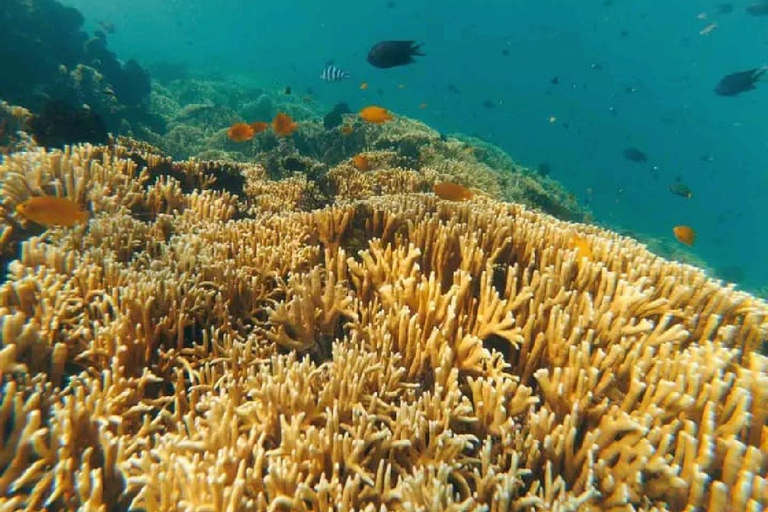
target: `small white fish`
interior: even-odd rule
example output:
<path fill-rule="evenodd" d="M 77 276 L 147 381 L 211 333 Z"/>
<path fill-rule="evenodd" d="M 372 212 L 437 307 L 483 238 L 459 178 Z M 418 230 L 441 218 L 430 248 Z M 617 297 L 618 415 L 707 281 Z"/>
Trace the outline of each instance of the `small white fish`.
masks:
<path fill-rule="evenodd" d="M 706 27 L 701 30 L 700 30 L 699 34 L 703 36 L 708 34 L 717 28 L 717 23 L 712 23 Z"/>
<path fill-rule="evenodd" d="M 350 74 L 335 66 L 331 63 L 328 63 L 323 70 L 320 76 L 321 79 L 328 82 L 338 82 L 350 78 Z"/>

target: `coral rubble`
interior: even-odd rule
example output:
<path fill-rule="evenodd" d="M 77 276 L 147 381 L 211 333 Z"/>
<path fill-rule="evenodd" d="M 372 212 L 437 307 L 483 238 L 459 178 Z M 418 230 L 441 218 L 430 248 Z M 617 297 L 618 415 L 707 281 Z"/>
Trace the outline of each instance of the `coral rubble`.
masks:
<path fill-rule="evenodd" d="M 127 139 L 107 146 L 77 146 L 62 152 L 32 148 L 9 155 L 0 166 L 3 249 L 21 242 L 20 256 L 9 264 L 8 279 L 0 288 L 0 372 L 4 384 L 0 410 L 0 510 L 411 510 L 758 511 L 768 506 L 768 359 L 758 350 L 766 344 L 768 304 L 708 278 L 699 269 L 658 258 L 632 239 L 495 200 L 495 188 L 471 201 L 453 203 L 421 192 L 424 179 L 450 171 L 430 160 L 426 174 L 391 165 L 386 147 L 371 155 L 374 169 L 357 175 L 350 164 L 340 161 L 321 184 L 300 170 L 276 180 L 258 163 L 173 161 Z M 46 193 L 86 203 L 93 215 L 88 225 L 35 232 L 13 209 L 25 197 Z M 571 246 L 574 235 L 590 246 L 588 258 Z"/>

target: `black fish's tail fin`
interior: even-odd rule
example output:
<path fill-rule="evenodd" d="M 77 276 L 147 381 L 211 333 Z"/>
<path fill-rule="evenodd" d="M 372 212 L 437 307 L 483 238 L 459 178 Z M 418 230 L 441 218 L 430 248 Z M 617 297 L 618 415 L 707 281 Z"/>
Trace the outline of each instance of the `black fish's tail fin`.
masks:
<path fill-rule="evenodd" d="M 424 45 L 420 43 L 416 43 L 415 41 L 411 41 L 410 44 L 410 54 L 412 55 L 421 56 L 425 56 L 425 54 L 421 51 L 421 47 Z"/>

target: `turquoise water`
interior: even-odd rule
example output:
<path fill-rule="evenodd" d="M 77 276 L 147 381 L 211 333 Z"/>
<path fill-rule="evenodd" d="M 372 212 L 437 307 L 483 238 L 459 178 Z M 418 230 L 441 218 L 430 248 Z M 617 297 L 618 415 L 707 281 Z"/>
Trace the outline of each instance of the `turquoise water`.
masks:
<path fill-rule="evenodd" d="M 423 121 L 441 131 L 477 135 L 502 147 L 518 162 L 532 166 L 548 161 L 555 177 L 591 206 L 598 221 L 653 236 L 671 238 L 673 225 L 690 224 L 699 234 L 693 251 L 713 268 L 741 267 L 745 287 L 755 289 L 768 284 L 768 203 L 768 82 L 738 97 L 720 97 L 712 89 L 725 74 L 768 64 L 768 17 L 748 16 L 743 9 L 753 1 L 733 2 L 732 13 L 718 14 L 717 2 L 617 1 L 472 1 L 377 0 L 366 2 L 233 1 L 171 0 L 68 0 L 85 15 L 87 31 L 103 20 L 115 24 L 116 32 L 108 36 L 110 48 L 123 60 L 134 58 L 146 66 L 161 60 L 183 63 L 200 72 L 233 77 L 269 87 L 291 87 L 300 93 L 311 87 L 320 102 L 347 101 L 353 109 L 374 103 Z M 374 69 L 364 59 L 371 45 L 382 39 L 414 39 L 423 43 L 425 55 L 416 65 L 386 70 Z M 318 79 L 324 64 L 330 60 L 353 76 L 348 82 L 327 84 Z M 671 194 L 667 188 L 678 177 L 694 191 L 690 201 Z M 624 147 L 638 147 L 650 156 L 642 165 L 622 158 Z M 714 23 L 718 25 L 706 35 L 699 32 Z M 369 83 L 369 90 L 359 90 L 361 81 Z M 557 75 L 560 84 L 549 83 Z"/>

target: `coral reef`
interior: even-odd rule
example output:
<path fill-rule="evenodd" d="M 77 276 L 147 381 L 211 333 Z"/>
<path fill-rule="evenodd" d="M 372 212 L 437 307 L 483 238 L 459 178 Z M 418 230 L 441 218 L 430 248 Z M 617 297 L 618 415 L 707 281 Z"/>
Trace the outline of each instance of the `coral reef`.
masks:
<path fill-rule="evenodd" d="M 491 197 L 518 202 L 568 220 L 584 220 L 590 213 L 555 181 L 517 165 L 499 148 L 475 139 L 458 136 L 444 136 L 417 120 L 399 117 L 383 125 L 370 125 L 349 112 L 346 104 L 339 104 L 328 112 L 306 96 L 300 97 L 201 79 L 172 80 L 162 86 L 155 85 L 152 97 L 153 113 L 164 118 L 169 130 L 166 134 L 135 133 L 179 160 L 194 157 L 259 163 L 266 168 L 271 178 L 280 179 L 300 171 L 314 181 L 330 181 L 344 173 L 337 170 L 357 154 L 390 154 L 387 167 L 398 167 L 442 180 L 449 180 L 474 187 Z M 269 131 L 258 134 L 251 142 L 239 143 L 228 140 L 226 129 L 234 123 L 271 120 L 277 112 L 286 112 L 299 121 L 300 129 L 290 138 L 278 138 Z M 428 191 L 435 180 L 423 180 L 421 191 Z M 354 181 L 369 179 L 363 176 L 353 176 Z M 329 122 L 328 114 L 333 114 L 333 122 Z"/>
<path fill-rule="evenodd" d="M 258 163 L 174 161 L 125 138 L 105 146 L 77 146 L 62 152 L 30 147 L 7 157 L 0 167 L 3 220 L 0 241 L 24 240 L 0 290 L 0 371 L 4 389 L 0 405 L 0 510 L 409 510 L 758 511 L 768 507 L 768 359 L 757 350 L 766 344 L 768 304 L 752 296 L 721 285 L 696 268 L 656 257 L 636 241 L 597 227 L 569 222 L 489 197 L 503 188 L 458 204 L 418 192 L 433 173 L 445 172 L 431 153 L 427 172 L 389 166 L 389 158 L 423 158 L 422 147 L 411 154 L 374 146 L 370 171 L 354 170 L 348 162 L 335 162 L 323 185 L 299 171 L 277 181 Z M 92 215 L 89 225 L 36 231 L 14 211 L 15 204 L 40 193 L 63 196 L 87 205 Z M 587 258 L 571 246 L 575 235 L 591 247 Z M 315 209 L 317 195 L 332 204 Z M 357 179 L 359 186 L 336 190 Z"/>
<path fill-rule="evenodd" d="M 107 48 L 106 36 L 101 32 L 91 38 L 81 29 L 84 19 L 76 9 L 64 6 L 55 0 L 4 0 L 0 20 L 0 66 L 0 88 L 2 99 L 27 108 L 37 113 L 50 101 L 64 102 L 74 109 L 86 104 L 103 119 L 109 129 L 116 133 L 130 130 L 124 124 L 145 124 L 157 131 L 162 131 L 160 119 L 149 115 L 147 109 L 151 83 L 148 73 L 132 59 L 122 65 L 114 53 Z"/>
<path fill-rule="evenodd" d="M 31 141 L 27 132 L 30 130 L 30 123 L 34 116 L 26 109 L 22 107 L 9 105 L 8 103 L 0 101 L 0 155 L 20 150 L 26 147 Z"/>

